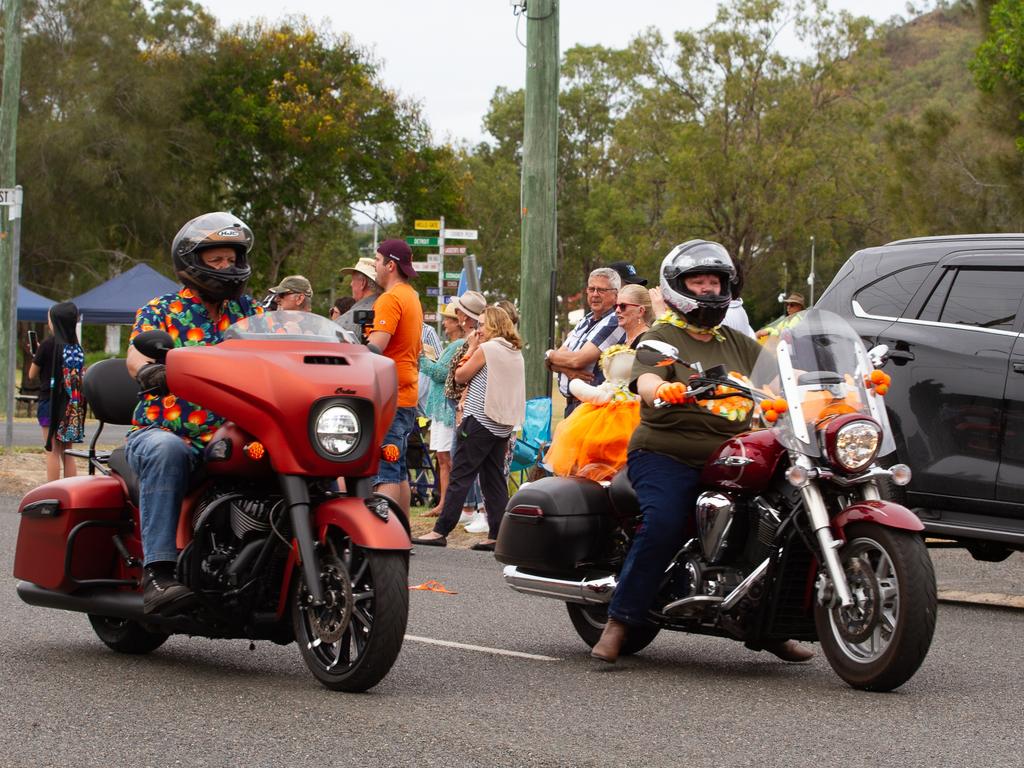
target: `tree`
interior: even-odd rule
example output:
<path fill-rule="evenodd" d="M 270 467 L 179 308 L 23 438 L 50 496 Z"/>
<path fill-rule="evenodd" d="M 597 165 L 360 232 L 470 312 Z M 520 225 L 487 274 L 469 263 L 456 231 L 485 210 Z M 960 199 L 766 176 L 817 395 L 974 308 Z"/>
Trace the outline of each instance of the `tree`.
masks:
<path fill-rule="evenodd" d="M 248 220 L 259 238 L 253 260 L 258 277 L 272 285 L 285 263 L 294 269 L 312 256 L 303 253 L 314 240 L 325 241 L 322 230 L 349 225 L 351 205 L 358 202 L 393 202 L 406 207 L 426 207 L 430 195 L 451 192 L 443 166 L 453 161 L 443 149 L 429 147 L 429 133 L 414 106 L 403 102 L 380 82 L 376 63 L 350 40 L 316 28 L 300 17 L 269 26 L 262 22 L 232 29 L 219 36 L 214 54 L 196 78 L 187 113 L 201 121 L 215 142 L 212 173 L 219 201 Z"/>
<path fill-rule="evenodd" d="M 978 84 L 982 91 L 1004 97 L 1016 120 L 1016 140 L 1018 149 L 1024 153 L 1024 5 L 1018 0 L 981 0 L 978 5 L 987 34 L 986 38 L 979 48 L 972 66 Z"/>
<path fill-rule="evenodd" d="M 167 250 L 173 231 L 200 206 L 204 136 L 198 126 L 181 118 L 180 111 L 192 58 L 206 52 L 213 37 L 214 20 L 197 5 L 186 0 L 162 0 L 148 6 L 126 0 L 46 0 L 29 6 L 26 24 L 18 155 L 19 177 L 27 192 L 22 266 L 23 282 L 53 295 L 75 295 L 139 260 L 152 260 L 169 272 Z"/>

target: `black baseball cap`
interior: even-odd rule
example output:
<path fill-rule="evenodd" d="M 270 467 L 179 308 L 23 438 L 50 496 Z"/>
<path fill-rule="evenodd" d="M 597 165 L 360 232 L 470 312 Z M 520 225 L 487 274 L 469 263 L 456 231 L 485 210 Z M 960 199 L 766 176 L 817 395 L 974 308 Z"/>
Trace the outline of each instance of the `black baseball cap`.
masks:
<path fill-rule="evenodd" d="M 616 271 L 620 276 L 623 285 L 634 284 L 646 286 L 648 282 L 647 279 L 639 277 L 633 265 L 625 261 L 616 261 L 607 266 Z"/>

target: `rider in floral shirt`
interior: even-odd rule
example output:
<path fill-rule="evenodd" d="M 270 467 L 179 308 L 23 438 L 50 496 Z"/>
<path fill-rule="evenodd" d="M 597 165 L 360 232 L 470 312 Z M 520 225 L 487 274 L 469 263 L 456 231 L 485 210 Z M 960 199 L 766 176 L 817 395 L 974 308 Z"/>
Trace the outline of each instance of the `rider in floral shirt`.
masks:
<path fill-rule="evenodd" d="M 167 389 L 165 364 L 151 359 L 131 344 L 126 363 L 129 374 L 139 383 L 140 399 L 134 414 L 135 428 L 128 434 L 124 456 L 138 482 L 140 526 L 144 557 L 143 610 L 168 615 L 184 612 L 196 602 L 194 593 L 176 579 L 176 530 L 182 502 L 192 474 L 201 463 L 203 448 L 223 420 L 201 406 L 176 396 Z M 229 213 L 217 212 L 202 215 L 185 224 L 174 238 L 171 251 L 176 273 L 185 286 L 177 292 L 154 299 L 138 311 L 131 339 L 145 331 L 162 330 L 173 338 L 176 346 L 197 346 L 217 344 L 230 324 L 263 311 L 243 292 L 251 272 L 247 259 L 253 243 L 252 232 L 245 223 Z"/>
<path fill-rule="evenodd" d="M 212 345 L 221 342 L 223 331 L 238 320 L 263 312 L 261 308 L 247 295 L 223 303 L 219 320 L 215 328 L 202 299 L 190 288 L 184 287 L 177 292 L 156 298 L 138 310 L 131 340 L 141 332 L 158 329 L 166 332 L 174 339 L 176 347 Z M 133 423 L 136 428 L 155 426 L 179 435 L 189 442 L 194 451 L 201 452 L 224 420 L 202 406 L 171 394 L 149 394 L 143 396 L 135 409 Z"/>

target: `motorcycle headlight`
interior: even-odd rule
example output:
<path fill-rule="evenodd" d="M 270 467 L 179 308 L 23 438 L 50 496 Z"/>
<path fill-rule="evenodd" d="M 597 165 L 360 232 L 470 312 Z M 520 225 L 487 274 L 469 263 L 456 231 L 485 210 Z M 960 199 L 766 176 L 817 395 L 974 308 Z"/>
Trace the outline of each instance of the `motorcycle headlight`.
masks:
<path fill-rule="evenodd" d="M 866 419 L 854 419 L 836 426 L 834 430 L 830 429 L 826 435 L 826 441 L 829 455 L 833 463 L 843 471 L 851 473 L 862 471 L 874 461 L 881 443 L 881 428 L 874 421 Z"/>
<path fill-rule="evenodd" d="M 321 448 L 332 456 L 341 457 L 351 451 L 358 443 L 360 435 L 360 423 L 354 411 L 345 405 L 335 405 L 324 409 L 317 419 L 315 427 L 315 436 Z"/>

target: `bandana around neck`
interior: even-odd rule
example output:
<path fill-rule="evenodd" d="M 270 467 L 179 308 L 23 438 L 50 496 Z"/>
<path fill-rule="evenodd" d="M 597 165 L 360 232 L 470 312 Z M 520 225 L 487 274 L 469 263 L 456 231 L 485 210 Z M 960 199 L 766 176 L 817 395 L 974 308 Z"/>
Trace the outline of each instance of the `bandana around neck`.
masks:
<path fill-rule="evenodd" d="M 716 326 L 712 328 L 704 328 L 690 324 L 684 319 L 675 314 L 673 311 L 669 310 L 656 320 L 655 326 L 665 324 L 674 326 L 683 330 L 688 330 L 693 333 L 711 335 L 715 341 L 721 342 L 725 342 L 725 337 L 720 330 L 720 326 Z"/>

